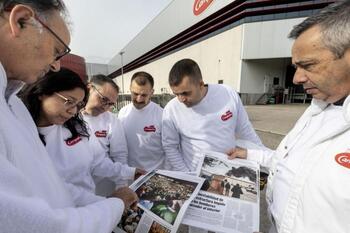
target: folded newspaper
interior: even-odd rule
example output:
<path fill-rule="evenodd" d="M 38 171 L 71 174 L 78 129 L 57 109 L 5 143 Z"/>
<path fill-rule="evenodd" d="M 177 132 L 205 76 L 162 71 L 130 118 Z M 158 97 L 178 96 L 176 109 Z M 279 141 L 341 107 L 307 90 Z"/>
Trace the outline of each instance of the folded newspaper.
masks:
<path fill-rule="evenodd" d="M 177 232 L 178 228 L 189 205 L 198 193 L 203 184 L 204 179 L 199 177 L 194 176 L 183 173 L 168 171 L 161 171 L 159 170 L 148 173 L 137 180 L 129 187 L 135 191 L 139 198 L 139 203 L 133 208 L 126 211 L 114 232 L 141 233 L 173 233 Z"/>
<path fill-rule="evenodd" d="M 260 197 L 259 182 L 259 165 L 254 162 L 240 159 L 228 160 L 227 155 L 215 152 L 205 152 L 201 162 L 197 170 L 197 175 L 205 179 L 204 183 L 200 192 L 190 205 L 183 220 L 184 224 L 217 232 L 228 233 L 251 233 L 259 230 L 259 201 Z"/>

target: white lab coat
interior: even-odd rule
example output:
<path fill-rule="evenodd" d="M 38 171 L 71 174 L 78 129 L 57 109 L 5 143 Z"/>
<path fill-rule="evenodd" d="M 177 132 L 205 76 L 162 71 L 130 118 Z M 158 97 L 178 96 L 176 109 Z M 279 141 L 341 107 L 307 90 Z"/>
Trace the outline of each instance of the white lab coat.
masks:
<path fill-rule="evenodd" d="M 0 231 L 6 233 L 110 233 L 119 220 L 124 208 L 124 204 L 120 199 L 112 198 L 101 201 L 79 208 L 75 208 L 71 197 L 57 173 L 45 149 L 38 136 L 35 124 L 25 106 L 18 98 L 16 94 L 22 84 L 14 81 L 8 82 L 4 69 L 0 63 L 0 179 Z"/>
<path fill-rule="evenodd" d="M 275 223 L 278 233 L 311 233 L 315 232 L 320 233 L 350 233 L 350 222 L 348 218 L 350 215 L 350 186 L 348 185 L 350 180 L 350 154 L 342 158 L 338 155 L 350 152 L 350 97 L 348 97 L 343 104 L 342 115 L 337 118 L 323 123 L 311 139 L 309 149 L 304 151 L 303 159 L 300 163 L 300 167 L 291 184 L 291 190 L 282 216 L 276 216 Z M 258 161 L 264 166 L 269 167 L 270 172 L 267 191 L 267 199 L 270 206 L 273 201 L 274 179 L 276 172 L 281 172 L 276 169 L 278 163 L 288 154 L 290 150 L 297 141 L 299 136 L 306 125 L 317 115 L 332 107 L 323 102 L 314 99 L 311 105 L 297 122 L 295 126 L 282 141 L 275 153 L 265 153 L 248 155 L 248 159 L 252 159 Z M 293 156 L 292 153 L 287 156 Z"/>

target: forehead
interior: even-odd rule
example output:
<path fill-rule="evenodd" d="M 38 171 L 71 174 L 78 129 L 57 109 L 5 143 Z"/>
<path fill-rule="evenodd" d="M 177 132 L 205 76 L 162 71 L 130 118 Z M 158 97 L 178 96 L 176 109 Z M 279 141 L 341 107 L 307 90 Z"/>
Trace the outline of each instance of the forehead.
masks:
<path fill-rule="evenodd" d="M 171 86 L 172 91 L 173 90 L 182 91 L 182 92 L 184 91 L 188 91 L 198 86 L 200 85 L 198 85 L 192 81 L 191 80 L 188 76 L 184 76 L 184 77 L 180 83 L 179 85 L 175 86 Z"/>
<path fill-rule="evenodd" d="M 99 91 L 100 92 L 103 94 L 118 94 L 118 93 L 114 87 L 110 84 L 109 83 L 105 83 L 101 85 L 95 84 L 93 84 Z"/>
<path fill-rule="evenodd" d="M 330 55 L 332 55 L 332 53 L 329 49 L 325 47 L 322 41 L 322 35 L 319 26 L 313 26 L 301 34 L 295 41 L 292 47 L 292 57 L 293 63 L 298 62 L 304 60 L 318 60 Z"/>
<path fill-rule="evenodd" d="M 152 89 L 151 84 L 147 82 L 145 85 L 139 85 L 135 82 L 137 81 L 132 81 L 130 87 L 130 89 L 131 91 L 139 94 L 146 93 L 150 92 Z"/>
<path fill-rule="evenodd" d="M 71 90 L 68 90 L 60 91 L 60 93 L 67 97 L 74 98 L 72 99 L 77 100 L 82 101 L 85 96 L 85 94 L 84 90 L 78 87 Z"/>

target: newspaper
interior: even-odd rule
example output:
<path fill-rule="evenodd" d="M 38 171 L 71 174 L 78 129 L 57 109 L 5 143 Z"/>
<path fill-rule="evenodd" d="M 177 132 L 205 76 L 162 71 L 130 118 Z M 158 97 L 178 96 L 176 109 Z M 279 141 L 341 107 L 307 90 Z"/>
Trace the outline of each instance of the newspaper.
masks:
<path fill-rule="evenodd" d="M 201 162 L 197 170 L 197 174 L 205 179 L 204 183 L 200 192 L 190 205 L 183 220 L 184 224 L 217 232 L 238 233 L 251 233 L 259 230 L 259 201 L 260 197 L 259 182 L 259 167 L 257 163 L 250 161 L 240 159 L 228 160 L 227 155 L 215 152 L 205 152 Z"/>
<path fill-rule="evenodd" d="M 134 207 L 127 210 L 114 232 L 141 233 L 176 233 L 178 228 L 189 205 L 198 193 L 205 179 L 198 177 L 182 173 L 167 171 L 162 171 L 158 170 L 149 173 L 135 181 L 135 182 L 129 187 L 135 191 L 139 198 L 139 203 Z"/>

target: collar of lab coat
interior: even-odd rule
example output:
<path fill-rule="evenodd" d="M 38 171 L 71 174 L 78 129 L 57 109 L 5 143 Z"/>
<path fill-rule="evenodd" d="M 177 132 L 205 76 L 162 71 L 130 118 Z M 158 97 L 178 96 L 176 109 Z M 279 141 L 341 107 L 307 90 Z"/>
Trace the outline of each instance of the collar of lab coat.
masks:
<path fill-rule="evenodd" d="M 7 101 L 10 97 L 11 96 L 17 94 L 21 89 L 24 85 L 24 82 L 16 80 L 8 80 L 7 77 L 5 70 L 1 63 L 0 64 L 0 86 L 1 96 L 4 96 Z"/>

